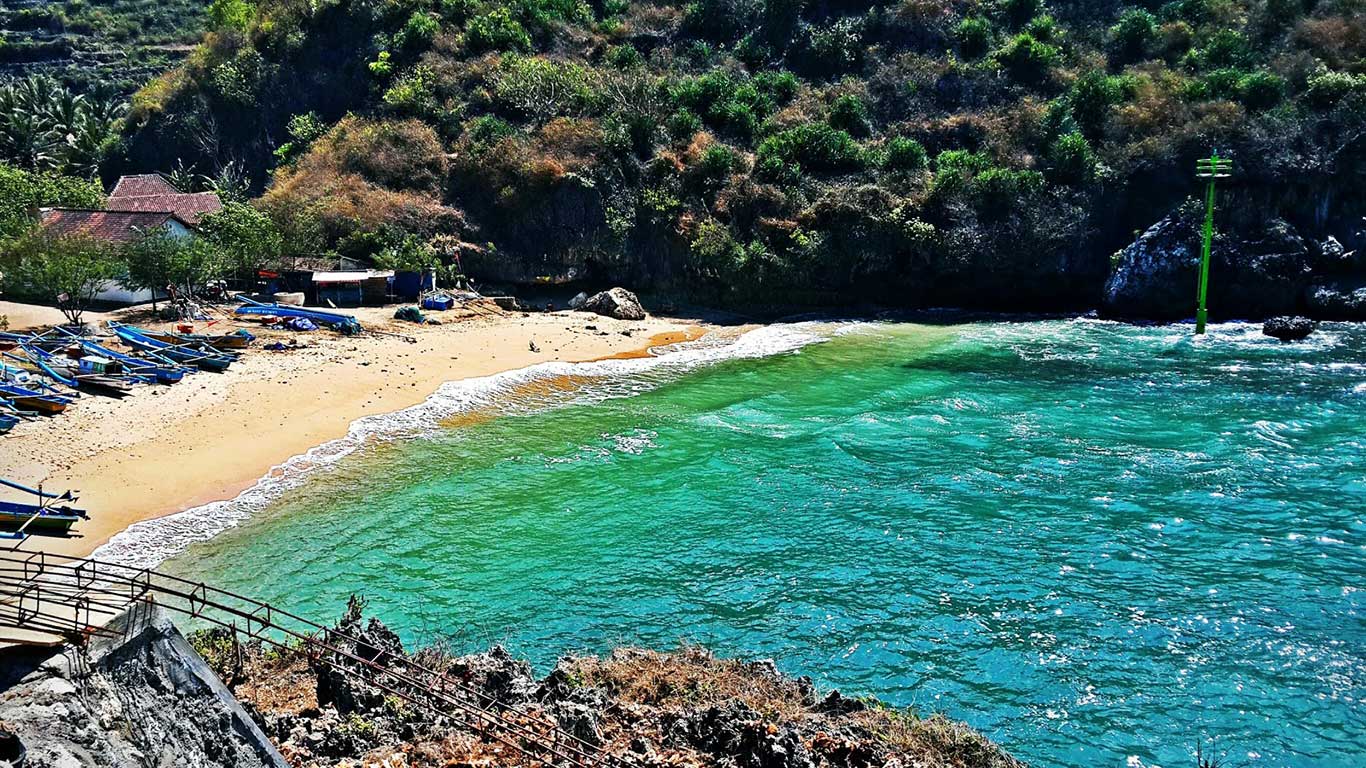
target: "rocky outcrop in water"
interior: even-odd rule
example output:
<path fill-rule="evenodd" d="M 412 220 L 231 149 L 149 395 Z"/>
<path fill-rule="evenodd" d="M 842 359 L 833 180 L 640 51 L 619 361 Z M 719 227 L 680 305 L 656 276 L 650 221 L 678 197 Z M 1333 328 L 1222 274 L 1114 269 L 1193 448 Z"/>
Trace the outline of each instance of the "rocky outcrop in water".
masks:
<path fill-rule="evenodd" d="M 1262 331 L 1264 335 L 1279 339 L 1284 342 L 1301 340 L 1312 334 L 1317 327 L 1317 323 L 1309 318 L 1298 316 L 1280 316 L 1267 319 L 1264 323 Z"/>
<path fill-rule="evenodd" d="M 119 618 L 112 626 L 124 635 L 119 641 L 95 639 L 87 651 L 76 648 L 9 647 L 0 656 L 0 721 L 11 735 L 9 754 L 0 754 L 0 761 L 12 759 L 22 749 L 26 768 L 46 768 L 175 766 L 179 768 L 289 768 L 284 759 L 226 687 L 163 614 L 143 609 Z"/>
<path fill-rule="evenodd" d="M 1366 291 L 1351 285 L 1356 266 L 1353 253 L 1347 253 L 1334 237 L 1318 243 L 1305 239 L 1286 220 L 1271 218 L 1254 229 L 1216 236 L 1212 247 L 1208 296 L 1209 313 L 1213 319 L 1254 319 L 1277 315 L 1304 314 L 1324 318 L 1366 318 Z M 1117 255 L 1115 265 L 1105 288 L 1102 311 L 1105 316 L 1128 319 L 1173 320 L 1194 317 L 1200 258 L 1200 234 L 1193 211 L 1184 208 L 1157 222 Z"/>
<path fill-rule="evenodd" d="M 636 295 L 630 291 L 620 287 L 615 287 L 609 290 L 597 293 L 586 299 L 582 305 L 583 310 L 610 317 L 623 320 L 644 320 L 646 314 Z"/>

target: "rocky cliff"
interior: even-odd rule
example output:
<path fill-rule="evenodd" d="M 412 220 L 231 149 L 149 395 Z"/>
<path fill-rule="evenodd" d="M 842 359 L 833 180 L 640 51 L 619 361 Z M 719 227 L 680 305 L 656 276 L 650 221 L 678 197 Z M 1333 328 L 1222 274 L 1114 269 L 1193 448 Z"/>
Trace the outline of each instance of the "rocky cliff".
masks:
<path fill-rule="evenodd" d="M 123 635 L 117 640 L 96 639 L 87 650 L 65 645 L 59 648 L 13 647 L 0 651 L 0 729 L 9 736 L 0 740 L 0 762 L 34 768 L 175 766 L 179 768 L 287 768 L 288 764 L 232 695 L 168 619 L 158 611 L 145 609 L 121 616 L 112 626 Z"/>

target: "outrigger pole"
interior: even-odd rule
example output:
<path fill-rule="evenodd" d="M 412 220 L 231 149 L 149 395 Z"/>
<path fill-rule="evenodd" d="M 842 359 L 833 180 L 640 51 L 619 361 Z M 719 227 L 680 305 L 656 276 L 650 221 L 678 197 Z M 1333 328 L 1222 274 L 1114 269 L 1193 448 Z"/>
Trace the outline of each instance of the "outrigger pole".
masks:
<path fill-rule="evenodd" d="M 1213 228 L 1213 217 L 1215 202 L 1217 180 L 1230 178 L 1232 171 L 1232 160 L 1225 158 L 1220 158 L 1215 148 L 1210 158 L 1197 160 L 1197 178 L 1207 180 L 1206 209 L 1203 232 L 1202 254 L 1197 297 L 1196 334 L 1201 335 L 1205 333 L 1207 316 L 1207 297 Z"/>

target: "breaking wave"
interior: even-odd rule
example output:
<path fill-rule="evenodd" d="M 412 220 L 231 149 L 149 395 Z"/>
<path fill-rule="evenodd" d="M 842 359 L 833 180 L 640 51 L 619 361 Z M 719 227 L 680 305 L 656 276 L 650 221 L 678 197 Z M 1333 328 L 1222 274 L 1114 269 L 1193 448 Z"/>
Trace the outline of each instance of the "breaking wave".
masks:
<path fill-rule="evenodd" d="M 186 550 L 191 544 L 206 541 L 244 522 L 281 497 L 304 484 L 311 475 L 329 467 L 366 446 L 387 440 L 418 438 L 439 431 L 442 420 L 485 409 L 523 413 L 632 396 L 662 385 L 689 371 L 728 360 L 749 359 L 793 352 L 847 331 L 860 323 L 802 323 L 761 327 L 732 338 L 715 338 L 713 333 L 699 340 L 653 349 L 654 356 L 575 363 L 549 362 L 492 375 L 448 382 L 421 404 L 391 413 L 363 417 L 352 423 L 346 436 L 327 442 L 277 465 L 251 487 L 232 499 L 213 502 L 155 519 L 135 523 L 95 550 L 92 558 L 138 567 L 154 567 Z M 538 382 L 565 381 L 575 384 L 571 388 L 535 387 Z"/>

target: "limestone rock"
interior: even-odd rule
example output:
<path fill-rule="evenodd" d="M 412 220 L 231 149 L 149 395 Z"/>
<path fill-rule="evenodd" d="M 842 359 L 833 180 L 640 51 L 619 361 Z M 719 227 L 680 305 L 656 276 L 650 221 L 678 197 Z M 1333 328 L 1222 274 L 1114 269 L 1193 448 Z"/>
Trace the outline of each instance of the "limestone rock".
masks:
<path fill-rule="evenodd" d="M 587 299 L 583 305 L 583 309 L 597 314 L 624 320 L 642 320 L 647 316 L 635 294 L 630 291 L 620 287 L 615 287 L 610 290 L 598 293 Z"/>

